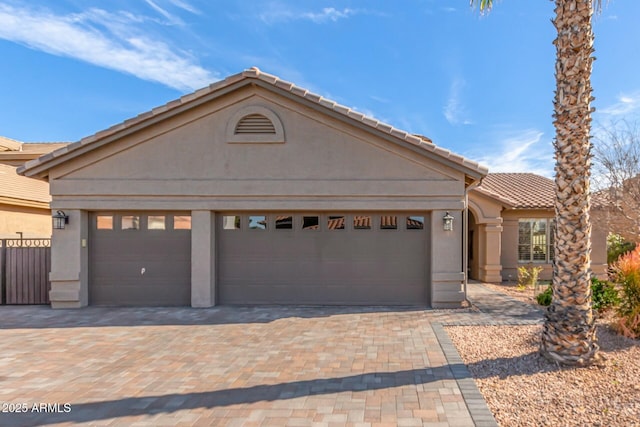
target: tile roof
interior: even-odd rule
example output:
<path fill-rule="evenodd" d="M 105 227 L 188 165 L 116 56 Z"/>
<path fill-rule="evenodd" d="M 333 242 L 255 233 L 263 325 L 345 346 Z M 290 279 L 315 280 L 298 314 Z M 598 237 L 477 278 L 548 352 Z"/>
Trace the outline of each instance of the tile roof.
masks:
<path fill-rule="evenodd" d="M 482 181 L 481 185 L 477 187 L 473 190 L 502 202 L 511 208 L 520 209 L 553 209 L 555 204 L 555 185 L 553 180 L 542 176 L 531 173 L 489 173 Z"/>
<path fill-rule="evenodd" d="M 5 199 L 12 199 L 12 204 L 23 204 L 19 201 L 27 201 L 48 204 L 51 200 L 49 193 L 49 185 L 47 182 L 18 175 L 16 172 L 16 167 L 2 164 L 0 164 L 0 198 Z"/>
<path fill-rule="evenodd" d="M 479 178 L 485 175 L 489 171 L 486 167 L 443 148 L 438 147 L 425 137 L 413 135 L 355 111 L 351 109 L 270 74 L 264 73 L 254 67 L 203 88 L 116 125 L 41 157 L 30 161 L 18 169 L 18 173 L 30 176 L 37 175 L 44 177 L 49 167 L 87 151 L 91 145 L 98 147 L 98 143 L 123 131 L 149 123 L 153 123 L 157 117 L 172 111 L 182 111 L 192 105 L 197 105 L 225 92 L 224 88 L 229 88 L 236 84 L 251 82 L 266 88 L 275 89 L 311 102 L 378 131 L 420 148 L 427 152 L 432 153 L 442 161 L 461 168 L 467 173 Z"/>
<path fill-rule="evenodd" d="M 0 152 L 9 151 L 17 151 L 21 150 L 22 142 L 1 136 L 0 137 Z"/>

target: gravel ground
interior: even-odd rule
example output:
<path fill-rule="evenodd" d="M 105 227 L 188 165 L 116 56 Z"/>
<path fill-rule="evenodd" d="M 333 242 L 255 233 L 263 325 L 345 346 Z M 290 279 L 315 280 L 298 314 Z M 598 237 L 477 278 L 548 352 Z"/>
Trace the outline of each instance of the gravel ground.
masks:
<path fill-rule="evenodd" d="M 608 326 L 612 316 L 603 316 L 598 322 L 598 337 L 602 355 L 607 359 L 602 365 L 585 368 L 560 368 L 537 354 L 541 326 L 468 326 L 446 327 L 447 331 L 469 369 L 500 426 L 640 426 L 640 341 L 632 340 L 616 335 Z M 526 292 L 520 292 L 514 288 L 503 292 L 525 301 L 533 301 L 531 289 Z M 492 285 L 494 289 L 503 287 Z"/>

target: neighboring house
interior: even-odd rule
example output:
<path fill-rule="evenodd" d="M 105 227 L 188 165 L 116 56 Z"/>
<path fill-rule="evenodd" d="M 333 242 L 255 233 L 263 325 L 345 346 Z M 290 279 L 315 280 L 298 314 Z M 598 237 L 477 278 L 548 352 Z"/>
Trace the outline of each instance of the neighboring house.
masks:
<path fill-rule="evenodd" d="M 63 147 L 65 143 L 24 143 L 0 136 L 0 238 L 47 238 L 51 236 L 52 221 L 51 217 L 49 187 L 47 182 L 31 178 L 20 176 L 16 173 L 17 166 L 21 165 L 26 161 L 34 159 L 55 149 Z"/>
<path fill-rule="evenodd" d="M 335 304 L 459 306 L 464 299 L 463 216 L 467 190 L 487 174 L 487 169 L 435 145 L 426 139 L 403 132 L 254 68 L 233 76 L 32 161 L 18 170 L 26 176 L 49 180 L 53 209 L 64 211 L 70 218 L 65 228 L 53 230 L 50 298 L 54 308 L 95 305 L 188 305 L 204 307 L 220 304 Z M 453 230 L 446 230 L 444 218 L 453 218 Z"/>
<path fill-rule="evenodd" d="M 624 240 L 640 244 L 640 176 L 636 176 L 625 180 L 619 188 L 610 188 L 596 192 L 592 200 L 596 200 L 597 208 L 592 211 L 592 217 L 606 228 L 609 232 L 622 236 Z"/>
<path fill-rule="evenodd" d="M 491 173 L 482 180 L 482 184 L 469 192 L 469 270 L 471 278 L 489 282 L 498 282 L 502 280 L 517 280 L 517 268 L 521 266 L 542 266 L 541 279 L 550 279 L 552 274 L 554 211 L 555 190 L 553 180 L 530 173 Z M 607 234 L 606 225 L 593 220 L 592 238 L 591 266 L 593 273 L 599 276 L 605 276 L 607 267 L 606 238 Z M 595 208 L 600 207 L 596 201 Z"/>

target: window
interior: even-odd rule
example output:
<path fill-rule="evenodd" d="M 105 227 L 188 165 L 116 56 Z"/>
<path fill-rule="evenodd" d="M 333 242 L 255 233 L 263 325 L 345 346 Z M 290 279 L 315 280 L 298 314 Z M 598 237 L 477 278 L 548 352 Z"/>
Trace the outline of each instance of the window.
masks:
<path fill-rule="evenodd" d="M 303 230 L 318 230 L 319 228 L 319 217 L 317 216 L 303 216 L 302 227 Z"/>
<path fill-rule="evenodd" d="M 148 220 L 147 229 L 150 230 L 165 230 L 165 216 L 150 216 L 152 215 L 148 216 Z"/>
<path fill-rule="evenodd" d="M 289 215 L 284 215 L 286 216 L 277 216 L 275 220 L 275 229 L 278 230 L 289 230 L 293 229 L 293 216 Z"/>
<path fill-rule="evenodd" d="M 240 229 L 241 223 L 241 221 L 240 216 L 236 215 L 224 215 L 223 218 L 223 229 L 226 230 L 235 230 Z"/>
<path fill-rule="evenodd" d="M 408 216 L 410 217 L 406 217 L 406 229 L 409 230 L 420 230 L 424 229 L 424 217 L 422 216 Z"/>
<path fill-rule="evenodd" d="M 330 230 L 344 230 L 345 228 L 345 216 L 328 216 L 327 221 L 327 229 Z"/>
<path fill-rule="evenodd" d="M 262 215 L 257 215 L 255 216 L 249 216 L 249 229 L 252 230 L 266 230 L 267 226 L 267 223 L 266 216 Z"/>
<path fill-rule="evenodd" d="M 380 217 L 380 229 L 387 230 L 395 230 L 398 228 L 397 225 L 397 218 L 398 217 L 394 216 L 385 215 Z"/>
<path fill-rule="evenodd" d="M 113 228 L 113 216 L 111 215 L 97 215 L 96 220 L 96 228 L 100 230 L 112 230 Z"/>
<path fill-rule="evenodd" d="M 121 229 L 124 230 L 138 230 L 140 227 L 140 221 L 139 216 L 135 215 L 124 215 L 126 216 L 122 216 L 121 225 Z"/>
<path fill-rule="evenodd" d="M 530 262 L 549 263 L 553 261 L 553 243 L 554 219 L 540 219 L 523 219 L 519 220 L 518 242 L 518 260 L 521 262 Z"/>
<path fill-rule="evenodd" d="M 173 217 L 173 229 L 176 230 L 191 230 L 191 216 L 187 215 L 177 215 Z"/>
<path fill-rule="evenodd" d="M 359 230 L 370 230 L 372 227 L 372 217 L 370 216 L 354 216 L 353 219 L 353 225 L 354 229 Z"/>

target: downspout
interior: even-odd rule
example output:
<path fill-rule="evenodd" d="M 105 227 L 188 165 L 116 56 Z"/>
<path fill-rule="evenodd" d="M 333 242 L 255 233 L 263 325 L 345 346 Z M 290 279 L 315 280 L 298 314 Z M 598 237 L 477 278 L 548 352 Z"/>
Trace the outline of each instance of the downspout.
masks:
<path fill-rule="evenodd" d="M 468 210 L 468 195 L 469 191 L 477 187 L 481 184 L 481 179 L 471 184 L 465 188 L 464 208 L 463 213 L 463 258 L 463 262 L 462 264 L 464 280 L 463 283 L 463 289 L 466 301 L 468 301 L 467 296 L 468 272 L 468 238 L 469 232 L 468 217 L 469 219 Z"/>

